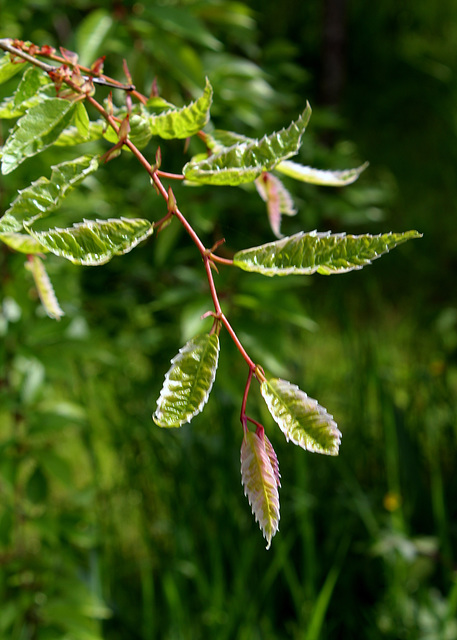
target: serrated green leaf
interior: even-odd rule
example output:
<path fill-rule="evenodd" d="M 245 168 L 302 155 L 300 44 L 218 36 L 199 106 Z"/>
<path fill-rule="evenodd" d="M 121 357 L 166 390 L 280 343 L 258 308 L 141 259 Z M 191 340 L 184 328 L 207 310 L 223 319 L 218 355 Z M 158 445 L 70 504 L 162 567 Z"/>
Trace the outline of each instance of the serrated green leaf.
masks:
<path fill-rule="evenodd" d="M 29 67 L 24 73 L 19 84 L 17 89 L 14 94 L 13 99 L 13 104 L 16 109 L 20 108 L 23 103 L 29 101 L 41 88 L 50 84 L 49 77 L 42 70 L 35 67 Z"/>
<path fill-rule="evenodd" d="M 311 109 L 309 104 L 296 122 L 292 122 L 289 127 L 258 140 L 240 142 L 211 156 L 205 160 L 196 162 L 192 160 L 184 166 L 183 172 L 187 180 L 204 184 L 227 185 L 233 186 L 252 181 L 264 171 L 270 171 L 280 162 L 296 154 L 300 148 L 302 136 L 305 130 L 311 114 Z"/>
<path fill-rule="evenodd" d="M 267 205 L 268 217 L 273 233 L 279 238 L 283 236 L 280 231 L 281 219 L 282 215 L 294 216 L 297 212 L 295 208 L 291 195 L 282 182 L 274 174 L 265 171 L 260 177 L 255 180 L 255 185 L 258 192 Z"/>
<path fill-rule="evenodd" d="M 4 83 L 18 73 L 22 71 L 26 68 L 26 63 L 18 61 L 14 62 L 11 62 L 11 56 L 8 52 L 0 58 L 0 84 Z"/>
<path fill-rule="evenodd" d="M 389 233 L 373 236 L 368 234 L 357 236 L 341 234 L 332 234 L 328 232 L 319 233 L 315 231 L 308 233 L 301 232 L 274 242 L 241 251 L 235 254 L 233 259 L 234 265 L 246 271 L 256 272 L 267 276 L 299 274 L 309 275 L 316 272 L 326 275 L 342 273 L 361 268 L 392 249 L 410 239 L 422 237 L 417 231 L 412 230 L 402 233 Z"/>
<path fill-rule="evenodd" d="M 216 129 L 209 134 L 206 134 L 205 141 L 209 149 L 216 153 L 224 149 L 228 149 L 234 145 L 241 143 L 254 143 L 256 140 L 234 132 L 230 131 Z"/>
<path fill-rule="evenodd" d="M 314 400 L 296 386 L 287 381 L 280 379 L 270 379 L 261 383 L 261 393 L 272 416 L 288 440 L 308 451 L 332 455 L 338 455 L 338 451 L 341 440 L 341 434 L 332 416 Z"/>
<path fill-rule="evenodd" d="M 59 164 L 52 167 L 51 178 L 42 177 L 35 181 L 28 187 L 19 191 L 18 195 L 0 220 L 0 232 L 20 232 L 25 225 L 29 225 L 38 219 L 44 217 L 57 208 L 72 189 L 80 183 L 89 175 L 95 172 L 98 167 L 98 158 L 90 155 L 85 155 L 76 159 Z"/>
<path fill-rule="evenodd" d="M 3 150 L 1 170 L 4 175 L 9 174 L 27 158 L 39 153 L 54 143 L 62 132 L 70 123 L 75 105 L 74 103 L 58 98 L 50 98 L 32 107 L 24 116 L 19 119 L 6 141 Z"/>
<path fill-rule="evenodd" d="M 40 244 L 36 239 L 25 233 L 11 232 L 0 232 L 0 241 L 1 241 L 14 250 L 25 254 L 46 253 L 47 249 Z"/>
<path fill-rule="evenodd" d="M 64 314 L 57 300 L 52 284 L 46 271 L 42 260 L 37 256 L 33 256 L 26 264 L 26 266 L 32 273 L 39 296 L 45 310 L 49 317 L 59 320 Z"/>
<path fill-rule="evenodd" d="M 267 541 L 267 550 L 270 546 L 272 538 L 278 530 L 280 516 L 279 493 L 279 470 L 276 455 L 271 444 L 263 433 L 256 433 L 246 430 L 244 434 L 241 450 L 241 473 L 244 492 L 247 497 L 253 513 Z M 275 469 L 272 464 L 272 455 L 276 465 Z"/>
<path fill-rule="evenodd" d="M 97 220 L 85 220 L 81 223 L 76 224 L 69 228 L 63 229 L 56 228 L 39 232 L 29 229 L 29 233 L 41 244 L 54 254 L 67 259 L 76 264 L 90 266 L 96 266 L 108 262 L 113 256 L 127 253 L 153 233 L 153 224 L 146 219 L 135 219 L 119 218 L 121 219 Z"/>
<path fill-rule="evenodd" d="M 357 168 L 339 171 L 321 170 L 306 166 L 301 165 L 292 161 L 286 160 L 277 164 L 276 169 L 286 175 L 300 181 L 318 185 L 339 187 L 351 184 L 357 180 L 360 175 L 368 166 L 368 161 Z"/>
<path fill-rule="evenodd" d="M 190 104 L 180 109 L 173 109 L 161 114 L 150 116 L 150 125 L 152 134 L 157 135 L 165 139 L 184 139 L 192 136 L 199 132 L 209 120 L 209 112 L 212 101 L 213 90 L 207 78 L 205 88 L 202 96 Z"/>
<path fill-rule="evenodd" d="M 194 416 L 201 412 L 208 399 L 215 377 L 218 363 L 219 351 L 219 338 L 217 334 L 202 334 L 189 341 L 171 361 L 172 365 L 166 375 L 165 379 L 153 418 L 154 422 L 161 427 L 178 427 L 191 420 Z"/>
<path fill-rule="evenodd" d="M 89 137 L 89 132 L 90 120 L 86 108 L 82 102 L 77 102 L 76 105 L 74 115 L 74 122 L 77 130 L 80 136 L 86 141 Z"/>

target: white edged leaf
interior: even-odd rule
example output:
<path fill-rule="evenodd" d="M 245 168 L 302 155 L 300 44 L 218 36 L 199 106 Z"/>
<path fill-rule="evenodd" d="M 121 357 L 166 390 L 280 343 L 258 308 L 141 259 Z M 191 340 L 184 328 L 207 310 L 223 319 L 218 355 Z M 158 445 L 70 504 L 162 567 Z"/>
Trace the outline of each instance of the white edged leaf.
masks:
<path fill-rule="evenodd" d="M 315 400 L 309 397 L 295 385 L 281 379 L 277 378 L 263 381 L 261 385 L 261 393 L 272 416 L 288 440 L 308 451 L 330 455 L 338 455 L 339 445 L 341 441 L 341 434 L 332 416 Z"/>
<path fill-rule="evenodd" d="M 57 208 L 72 189 L 79 184 L 89 175 L 95 172 L 98 168 L 98 158 L 90 155 L 85 155 L 78 158 L 52 166 L 51 178 L 41 177 L 26 188 L 18 191 L 18 195 L 0 220 L 0 232 L 20 232 L 24 226 L 29 225 L 40 218 L 44 217 Z"/>
<path fill-rule="evenodd" d="M 258 140 L 247 139 L 246 141 L 239 141 L 231 147 L 222 149 L 208 158 L 192 160 L 184 166 L 183 172 L 187 180 L 201 184 L 229 185 L 233 186 L 252 181 L 264 171 L 272 170 L 280 162 L 296 154 L 300 148 L 302 136 L 308 123 L 311 113 L 309 103 L 297 121 L 291 123 L 287 128 Z"/>
<path fill-rule="evenodd" d="M 290 177 L 303 182 L 324 186 L 341 187 L 355 182 L 363 171 L 367 168 L 369 163 L 367 162 L 358 167 L 352 169 L 336 171 L 326 170 L 320 170 L 291 161 L 286 160 L 275 166 L 276 170 Z"/>
<path fill-rule="evenodd" d="M 106 263 L 114 256 L 127 253 L 153 233 L 153 223 L 144 219 L 128 219 L 122 217 L 118 219 L 98 220 L 85 220 L 81 223 L 76 224 L 69 228 L 55 228 L 44 231 L 38 231 L 28 228 L 29 233 L 42 245 L 49 251 L 78 265 L 97 266 Z"/>
<path fill-rule="evenodd" d="M 208 399 L 216 375 L 219 353 L 219 338 L 217 334 L 202 334 L 188 341 L 171 361 L 171 367 L 167 373 L 157 404 L 157 408 L 153 416 L 154 422 L 161 427 L 179 427 L 188 422 L 196 415 L 201 412 Z"/>
<path fill-rule="evenodd" d="M 11 232 L 0 232 L 0 241 L 1 241 L 15 251 L 29 255 L 39 253 L 45 253 L 49 251 L 35 239 L 27 233 Z"/>
<path fill-rule="evenodd" d="M 252 432 L 246 429 L 241 448 L 241 474 L 243 487 L 256 520 L 259 524 L 267 543 L 267 549 L 270 548 L 272 537 L 278 532 L 280 515 L 279 492 L 279 468 L 277 464 L 277 459 L 270 442 L 266 445 L 267 441 L 263 433 Z M 272 458 L 276 462 L 272 466 Z"/>
<path fill-rule="evenodd" d="M 244 270 L 259 273 L 268 276 L 282 276 L 294 274 L 309 275 L 316 272 L 325 275 L 342 273 L 361 268 L 392 249 L 408 240 L 421 237 L 417 231 L 412 230 L 402 233 L 387 233 L 374 236 L 369 234 L 357 236 L 314 231 L 307 233 L 301 232 L 289 237 L 285 237 L 277 241 L 237 252 L 233 259 L 234 265 Z"/>
<path fill-rule="evenodd" d="M 281 219 L 282 215 L 294 216 L 298 212 L 295 208 L 291 195 L 279 178 L 268 172 L 264 172 L 260 177 L 255 180 L 255 185 L 258 192 L 262 199 L 266 202 L 269 220 L 273 233 L 279 238 L 283 237 L 280 231 Z"/>
<path fill-rule="evenodd" d="M 157 115 L 151 115 L 149 118 L 151 133 L 165 139 L 184 139 L 192 136 L 199 132 L 208 122 L 210 115 L 210 109 L 212 102 L 213 91 L 208 79 L 206 79 L 206 85 L 202 95 L 192 103 L 181 108 L 173 108 Z"/>
<path fill-rule="evenodd" d="M 48 316 L 59 321 L 61 316 L 65 315 L 58 302 L 51 282 L 40 257 L 35 255 L 25 264 L 26 268 L 32 273 L 39 296 L 43 306 Z"/>
<path fill-rule="evenodd" d="M 54 143 L 62 132 L 70 123 L 76 104 L 60 98 L 50 98 L 30 108 L 18 121 L 6 140 L 3 151 L 1 170 L 4 175 L 9 174 L 26 159 L 39 153 Z"/>

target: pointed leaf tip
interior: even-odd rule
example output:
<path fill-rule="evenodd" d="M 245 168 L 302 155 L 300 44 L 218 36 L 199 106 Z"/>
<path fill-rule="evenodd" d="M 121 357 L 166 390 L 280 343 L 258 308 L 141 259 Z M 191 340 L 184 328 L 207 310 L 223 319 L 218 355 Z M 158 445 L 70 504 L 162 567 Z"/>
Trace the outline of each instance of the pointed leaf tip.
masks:
<path fill-rule="evenodd" d="M 279 493 L 279 468 L 276 455 L 271 444 L 264 434 L 260 435 L 247 430 L 245 432 L 241 448 L 241 473 L 244 492 L 247 497 L 253 513 L 267 541 L 267 550 L 271 545 L 271 540 L 278 530 L 280 516 Z"/>
<path fill-rule="evenodd" d="M 172 366 L 167 373 L 157 404 L 157 409 L 153 416 L 154 422 L 161 427 L 179 427 L 188 422 L 196 415 L 201 412 L 208 399 L 215 377 L 218 363 L 219 351 L 219 338 L 217 334 L 202 334 L 189 341 L 171 361 Z"/>
<path fill-rule="evenodd" d="M 268 276 L 282 276 L 296 274 L 309 275 L 316 272 L 325 275 L 344 273 L 352 270 L 359 269 L 408 240 L 421 237 L 417 231 L 409 231 L 402 233 L 387 233 L 374 236 L 369 234 L 357 236 L 314 231 L 307 233 L 301 232 L 274 242 L 236 252 L 233 261 L 234 265 L 246 271 L 256 272 Z"/>
<path fill-rule="evenodd" d="M 341 434 L 332 416 L 315 400 L 309 397 L 295 385 L 281 379 L 264 380 L 261 386 L 261 393 L 272 416 L 288 440 L 308 451 L 330 455 L 338 455 L 341 438 Z"/>

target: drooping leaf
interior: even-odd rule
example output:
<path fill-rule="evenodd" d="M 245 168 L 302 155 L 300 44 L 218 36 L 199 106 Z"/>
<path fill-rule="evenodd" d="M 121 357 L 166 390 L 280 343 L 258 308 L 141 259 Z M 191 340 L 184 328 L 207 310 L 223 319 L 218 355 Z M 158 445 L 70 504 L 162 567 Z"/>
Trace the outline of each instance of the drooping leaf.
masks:
<path fill-rule="evenodd" d="M 280 231 L 281 219 L 282 215 L 294 216 L 297 212 L 295 208 L 292 198 L 289 192 L 280 180 L 274 174 L 265 171 L 260 177 L 255 180 L 255 185 L 259 194 L 267 204 L 268 217 L 273 233 L 279 238 L 283 236 Z"/>
<path fill-rule="evenodd" d="M 308 275 L 316 272 L 326 275 L 342 273 L 361 268 L 392 249 L 410 239 L 422 237 L 417 231 L 412 230 L 402 233 L 389 233 L 373 236 L 368 234 L 357 236 L 341 234 L 332 234 L 328 232 L 319 233 L 315 231 L 308 233 L 301 232 L 292 236 L 270 243 L 240 251 L 234 255 L 234 264 L 243 270 L 255 272 L 268 276 L 298 274 L 304 274 Z"/>
<path fill-rule="evenodd" d="M 264 171 L 270 171 L 280 162 L 296 154 L 300 148 L 302 136 L 305 130 L 311 114 L 311 109 L 308 104 L 305 110 L 296 122 L 292 122 L 289 127 L 258 140 L 240 142 L 203 160 L 191 161 L 184 166 L 183 172 L 187 180 L 203 184 L 228 185 L 234 186 L 239 184 L 253 181 Z"/>
<path fill-rule="evenodd" d="M 153 418 L 155 423 L 161 427 L 179 427 L 188 422 L 196 415 L 201 412 L 208 399 L 215 377 L 218 363 L 219 349 L 219 338 L 216 333 L 200 335 L 190 340 L 171 361 L 172 365 L 166 375 L 165 379 Z"/>
<path fill-rule="evenodd" d="M 202 96 L 190 104 L 180 109 L 173 109 L 157 115 L 153 115 L 149 117 L 151 131 L 153 135 L 157 135 L 165 139 L 184 139 L 194 135 L 200 131 L 205 125 L 209 119 L 213 90 L 207 78 L 205 88 Z"/>
<path fill-rule="evenodd" d="M 25 265 L 32 273 L 39 296 L 45 310 L 49 317 L 59 320 L 64 314 L 57 300 L 52 284 L 46 271 L 42 260 L 37 256 L 33 256 Z"/>
<path fill-rule="evenodd" d="M 341 440 L 341 434 L 332 416 L 314 400 L 296 386 L 287 381 L 280 379 L 264 380 L 261 386 L 261 393 L 272 416 L 283 432 L 288 440 L 308 451 L 332 455 L 338 455 L 338 451 Z"/>
<path fill-rule="evenodd" d="M 18 195 L 0 220 L 0 232 L 20 232 L 24 225 L 29 225 L 38 219 L 44 217 L 57 208 L 72 189 L 80 183 L 89 175 L 95 172 L 98 167 L 98 158 L 90 155 L 85 155 L 73 160 L 61 163 L 52 167 L 51 178 L 42 177 L 35 181 L 28 187 L 19 191 Z"/>
<path fill-rule="evenodd" d="M 28 110 L 26 114 L 19 119 L 6 141 L 3 150 L 1 170 L 4 175 L 9 174 L 27 158 L 39 153 L 54 143 L 62 132 L 70 123 L 75 105 L 74 103 L 58 98 L 51 98 L 39 103 Z"/>
<path fill-rule="evenodd" d="M 7 81 L 15 75 L 25 69 L 27 65 L 21 61 L 17 60 L 14 62 L 11 61 L 12 56 L 8 53 L 0 57 L 0 85 Z"/>
<path fill-rule="evenodd" d="M 8 246 L 16 251 L 29 255 L 39 253 L 46 253 L 48 250 L 40 244 L 37 240 L 26 233 L 12 232 L 0 232 L 0 240 Z"/>
<path fill-rule="evenodd" d="M 280 512 L 278 483 L 279 469 L 276 471 L 271 462 L 272 444 L 268 442 L 268 452 L 264 435 L 245 430 L 244 436 L 241 448 L 241 473 L 244 492 L 247 497 L 253 513 L 267 541 L 267 549 L 269 549 L 273 537 L 278 529 L 280 516 Z M 275 460 L 276 456 L 273 452 Z"/>
<path fill-rule="evenodd" d="M 120 219 L 98 220 L 93 221 L 87 220 L 64 229 L 55 228 L 45 231 L 38 232 L 28 227 L 29 233 L 41 244 L 54 254 L 67 259 L 76 264 L 90 266 L 96 266 L 108 262 L 113 256 L 127 253 L 153 233 L 153 224 L 146 219 L 129 219 L 120 217 Z"/>
<path fill-rule="evenodd" d="M 320 170 L 308 166 L 304 166 L 292 161 L 286 160 L 277 164 L 276 169 L 286 175 L 300 181 L 318 185 L 339 187 L 351 184 L 357 180 L 360 175 L 368 166 L 367 162 L 356 168 L 340 171 Z"/>

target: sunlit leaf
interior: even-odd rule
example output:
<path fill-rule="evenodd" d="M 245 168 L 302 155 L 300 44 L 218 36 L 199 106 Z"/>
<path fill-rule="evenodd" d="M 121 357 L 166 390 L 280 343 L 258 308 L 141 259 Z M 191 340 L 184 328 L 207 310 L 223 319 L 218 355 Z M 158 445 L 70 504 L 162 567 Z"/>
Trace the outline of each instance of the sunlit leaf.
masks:
<path fill-rule="evenodd" d="M 77 102 L 75 109 L 74 118 L 75 125 L 80 136 L 86 141 L 89 137 L 89 130 L 90 122 L 88 114 L 86 108 L 82 102 Z"/>
<path fill-rule="evenodd" d="M 261 386 L 261 393 L 272 416 L 283 432 L 288 440 L 308 451 L 332 455 L 337 455 L 341 438 L 341 434 L 332 416 L 314 400 L 296 386 L 287 381 L 280 379 L 264 380 Z"/>
<path fill-rule="evenodd" d="M 37 256 L 33 256 L 26 264 L 26 266 L 32 273 L 39 296 L 45 310 L 49 317 L 59 320 L 64 314 L 57 300 L 52 284 L 46 271 L 42 260 Z"/>
<path fill-rule="evenodd" d="M 201 334 L 190 340 L 171 361 L 172 365 L 166 375 L 153 419 L 156 424 L 161 427 L 178 427 L 191 420 L 194 416 L 201 412 L 208 399 L 215 377 L 218 363 L 219 349 L 219 341 L 218 334 Z"/>
<path fill-rule="evenodd" d="M 255 180 L 255 185 L 259 194 L 266 203 L 270 225 L 277 238 L 283 237 L 280 231 L 281 219 L 282 215 L 294 216 L 297 212 L 290 194 L 281 181 L 274 174 L 265 171 L 260 177 Z"/>
<path fill-rule="evenodd" d="M 75 105 L 74 103 L 58 98 L 50 98 L 29 109 L 26 114 L 19 119 L 6 141 L 3 150 L 1 170 L 4 175 L 8 174 L 26 159 L 39 153 L 54 143 L 62 132 L 70 123 Z"/>
<path fill-rule="evenodd" d="M 38 241 L 27 233 L 11 232 L 0 232 L 0 240 L 12 249 L 25 254 L 46 253 L 47 249 L 41 245 Z"/>
<path fill-rule="evenodd" d="M 241 448 L 241 473 L 244 490 L 256 520 L 259 524 L 267 543 L 267 550 L 270 546 L 272 538 L 278 530 L 280 516 L 279 493 L 279 471 L 276 456 L 271 445 L 268 440 L 268 452 L 263 431 L 258 434 L 245 429 L 244 437 Z M 272 453 L 276 462 L 276 469 L 272 465 Z"/>
<path fill-rule="evenodd" d="M 113 17 L 110 12 L 103 8 L 99 8 L 92 11 L 85 17 L 79 25 L 76 34 L 76 47 L 78 51 L 81 65 L 89 66 L 99 54 L 100 48 L 106 40 L 113 25 Z"/>
<path fill-rule="evenodd" d="M 392 249 L 410 239 L 422 237 L 420 233 L 414 230 L 401 233 L 389 233 L 373 236 L 368 234 L 357 236 L 341 234 L 332 234 L 328 232 L 319 233 L 315 231 L 308 233 L 301 232 L 292 236 L 270 243 L 240 251 L 234 255 L 234 264 L 243 270 L 255 272 L 268 276 L 298 274 L 311 274 L 316 272 L 326 275 L 342 273 L 361 268 Z"/>
<path fill-rule="evenodd" d="M 86 134 L 82 135 L 76 126 L 70 126 L 64 129 L 55 142 L 53 146 L 72 146 L 83 143 L 100 139 L 104 136 L 106 125 L 105 121 L 100 120 L 95 121 L 90 121 Z M 117 139 L 113 131 L 115 142 L 117 142 Z"/>
<path fill-rule="evenodd" d="M 54 254 L 67 259 L 75 264 L 91 266 L 101 265 L 109 261 L 113 256 L 127 253 L 153 233 L 153 224 L 146 219 L 121 219 L 97 220 L 87 220 L 64 229 L 55 228 L 45 231 L 36 232 L 32 229 L 28 229 L 29 233 L 41 244 Z"/>
<path fill-rule="evenodd" d="M 0 84 L 5 82 L 18 73 L 24 71 L 26 65 L 16 59 L 15 63 L 11 61 L 11 56 L 8 52 L 0 58 Z"/>
<path fill-rule="evenodd" d="M 152 134 L 157 135 L 165 139 L 184 139 L 198 133 L 205 125 L 209 119 L 210 112 L 209 112 L 212 101 L 212 87 L 207 79 L 205 88 L 201 97 L 194 102 L 180 109 L 174 109 L 158 115 L 149 116 L 150 124 Z"/>
<path fill-rule="evenodd" d="M 304 166 L 292 161 L 287 160 L 277 164 L 276 169 L 286 175 L 300 181 L 318 185 L 339 187 L 351 184 L 357 180 L 360 175 L 368 166 L 367 162 L 358 167 L 353 169 L 337 171 L 323 170 L 316 169 L 308 166 Z"/>
<path fill-rule="evenodd" d="M 183 172 L 187 180 L 204 184 L 229 185 L 236 185 L 254 180 L 264 171 L 268 171 L 272 169 L 280 162 L 297 153 L 301 144 L 301 139 L 311 115 L 311 109 L 308 104 L 307 107 L 296 122 L 292 122 L 288 128 L 264 137 L 260 140 L 240 142 L 229 148 L 216 153 L 205 160 L 191 161 L 185 165 Z"/>
<path fill-rule="evenodd" d="M 80 183 L 89 175 L 95 172 L 98 167 L 98 158 L 93 156 L 85 155 L 75 159 L 59 164 L 52 167 L 51 178 L 41 177 L 24 190 L 19 190 L 18 195 L 0 220 L 0 232 L 20 232 L 24 225 L 29 225 L 38 219 L 44 217 L 57 208 L 72 189 Z"/>

